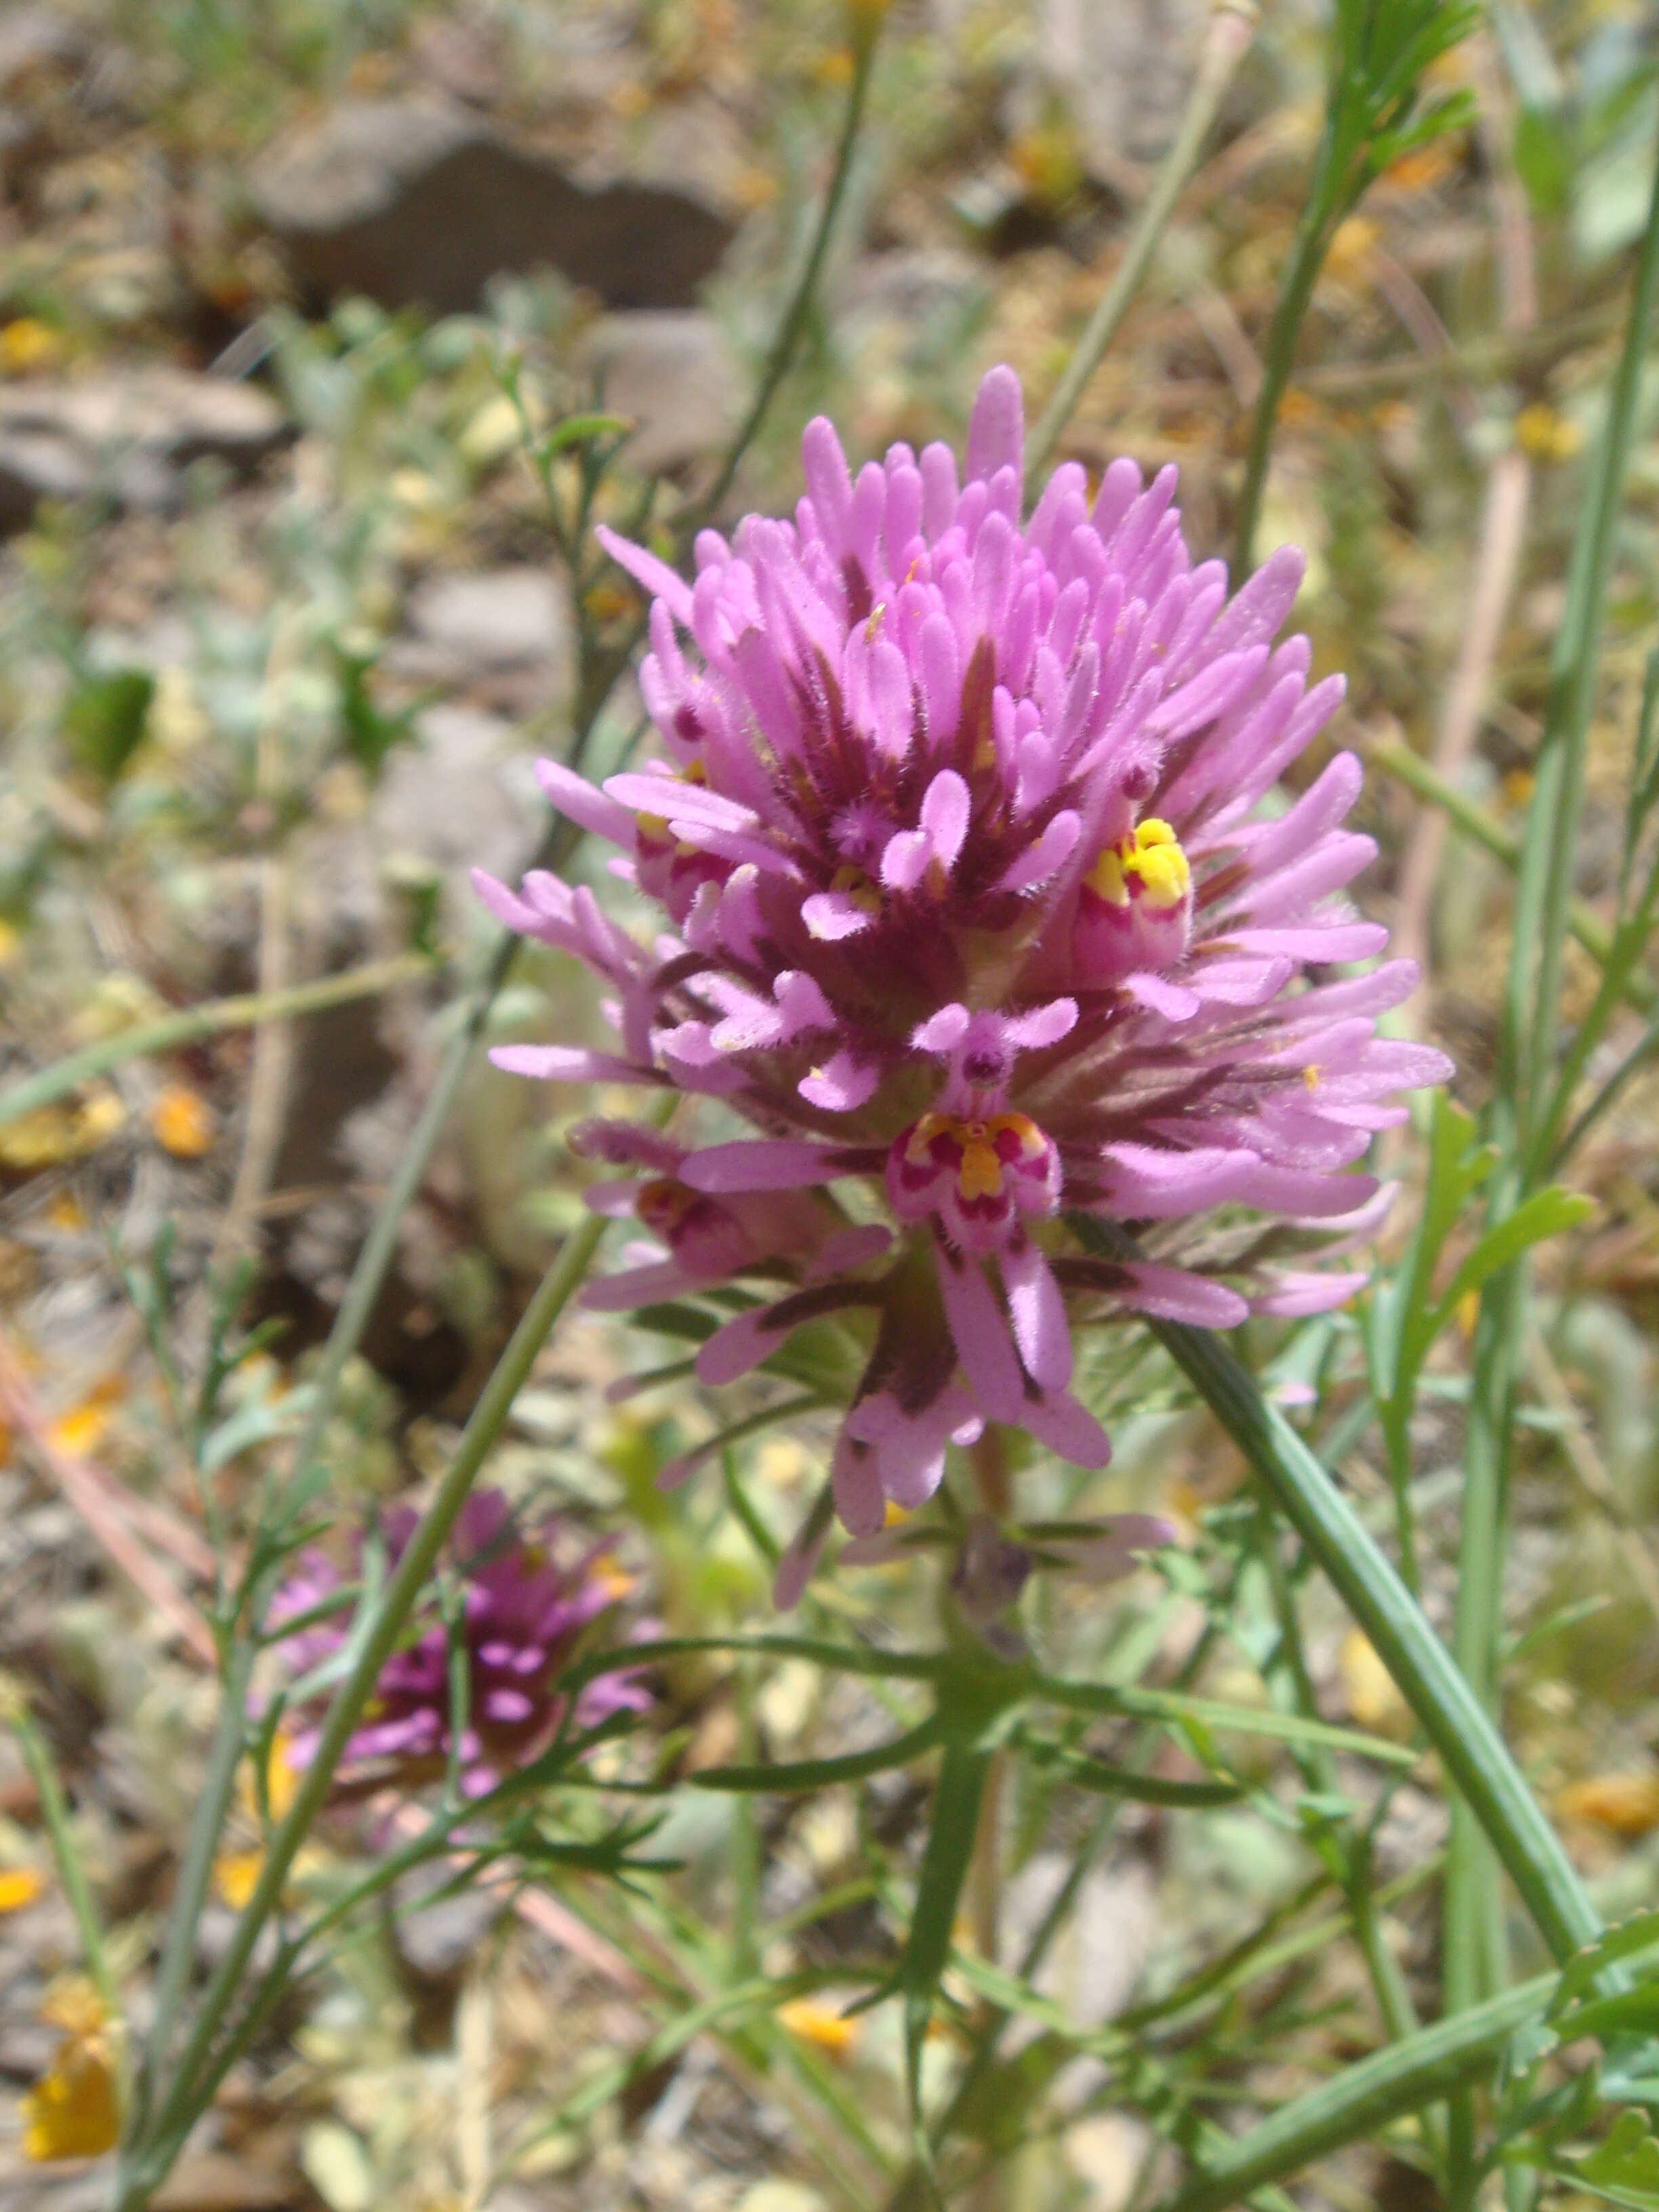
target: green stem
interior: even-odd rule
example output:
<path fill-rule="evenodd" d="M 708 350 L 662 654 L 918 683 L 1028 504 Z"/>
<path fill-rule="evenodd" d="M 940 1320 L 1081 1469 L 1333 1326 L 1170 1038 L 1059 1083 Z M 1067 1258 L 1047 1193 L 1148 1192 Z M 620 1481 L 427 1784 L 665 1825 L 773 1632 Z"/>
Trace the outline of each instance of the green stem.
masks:
<path fill-rule="evenodd" d="M 1547 1150 L 1565 939 L 1571 925 L 1589 735 L 1622 495 L 1633 441 L 1637 402 L 1659 289 L 1659 168 L 1658 165 L 1607 424 L 1571 553 L 1565 611 L 1555 645 L 1535 781 L 1520 855 L 1492 1133 L 1505 1156 L 1490 1188 L 1488 1222 L 1498 1225 L 1527 1200 Z M 1453 1646 L 1460 1672 L 1484 1716 L 1496 1708 L 1515 1386 L 1528 1307 L 1530 1269 L 1522 1260 L 1494 1276 L 1483 1291 L 1473 1354 Z M 1503 1847 L 1467 1791 L 1453 1806 L 1443 1921 L 1444 2008 L 1449 2014 L 1475 2004 L 1501 1985 L 1507 1970 L 1504 1916 L 1486 1842 Z M 1477 2185 L 1474 2099 L 1467 2093 L 1453 2100 L 1447 2182 L 1453 2203 L 1469 2201 Z M 1614 947 L 1609 943 L 1603 981 L 1615 975 Z"/>
<path fill-rule="evenodd" d="M 241 994 L 206 1003 L 123 1030 L 55 1061 L 0 1093 L 0 1127 L 55 1101 L 80 1085 L 133 1059 L 173 1051 L 221 1032 L 295 1018 L 374 996 L 432 973 L 434 963 L 424 955 L 410 955 L 357 968 L 279 992 Z"/>
<path fill-rule="evenodd" d="M 164 2173 L 200 2110 L 198 2086 L 264 1925 L 280 1900 L 293 1864 L 327 1797 L 336 1768 L 404 1624 L 436 1564 L 444 1543 L 551 1329 L 586 1272 L 607 1224 L 597 1216 L 571 1235 L 539 1286 L 480 1395 L 435 1496 L 398 1561 L 356 1662 L 330 1705 L 315 1752 L 299 1784 L 293 1803 L 269 1844 L 258 1882 L 209 1985 L 165 2101 L 134 2161 L 136 2189 L 123 2203 L 140 2206 Z"/>
<path fill-rule="evenodd" d="M 122 2017 L 120 1996 L 108 1959 L 100 1918 L 71 1829 L 70 1809 L 50 1750 L 27 1710 L 18 1702 L 6 1713 L 38 1796 L 40 1811 L 63 1887 L 75 1922 L 88 1973 L 112 2023 Z"/>
<path fill-rule="evenodd" d="M 867 99 L 880 23 L 873 16 L 854 39 L 853 73 L 832 174 L 806 258 L 769 349 L 755 396 L 712 486 L 698 503 L 699 518 L 715 513 L 731 486 L 743 458 L 756 436 L 794 358 L 803 334 L 848 185 Z"/>
<path fill-rule="evenodd" d="M 1656 164 L 1650 207 L 1607 423 L 1570 574 L 1568 603 L 1554 653 L 1536 783 L 1522 861 L 1522 881 L 1534 854 L 1542 879 L 1541 929 L 1533 945 L 1518 937 L 1511 977 L 1518 997 L 1535 952 L 1537 963 L 1530 1021 L 1518 1024 L 1521 1127 L 1528 1136 L 1535 1129 L 1544 1103 L 1543 1085 L 1553 1066 L 1559 1011 L 1561 958 L 1578 858 L 1577 840 L 1588 742 L 1622 497 L 1635 436 L 1642 375 L 1650 351 L 1659 283 L 1659 164 Z"/>
<path fill-rule="evenodd" d="M 232 1647 L 223 1674 L 218 1723 L 201 1791 L 191 1817 L 186 1847 L 168 1917 L 156 1983 L 153 2018 L 147 2039 L 133 2119 L 135 2136 L 143 2127 L 164 2075 L 173 2030 L 187 1987 L 195 1954 L 195 1936 L 211 1881 L 213 1863 L 244 1748 L 246 1723 L 246 1704 L 257 1647 L 245 1641 Z"/>
<path fill-rule="evenodd" d="M 1227 88 L 1250 43 L 1258 14 L 1252 0 L 1218 0 L 1210 21 L 1195 78 L 1175 139 L 1164 157 L 1111 280 L 1079 340 L 1060 383 L 1030 436 L 1026 458 L 1028 480 L 1039 476 L 1048 463 L 1088 382 L 1116 333 L 1144 278 L 1182 191 L 1196 166 Z"/>
<path fill-rule="evenodd" d="M 1382 2128 L 1480 2078 L 1518 2028 L 1546 2013 L 1559 1978 L 1552 1973 L 1519 1985 L 1478 2008 L 1440 2022 L 1373 2055 L 1289 2105 L 1218 2150 L 1206 2169 L 1169 2202 L 1164 2212 L 1223 2212 L 1264 2185 L 1291 2174 L 1345 2145 L 1374 2135 Z"/>
<path fill-rule="evenodd" d="M 1327 203 L 1331 155 L 1328 123 L 1316 173 L 1297 226 L 1291 260 L 1273 316 L 1263 352 L 1263 380 L 1256 398 L 1236 529 L 1233 575 L 1241 579 L 1249 574 L 1279 410 L 1291 375 L 1297 341 L 1328 246 L 1331 226 Z"/>
<path fill-rule="evenodd" d="M 1562 1962 L 1601 1933 L 1601 1923 L 1552 1827 L 1532 1796 L 1487 1713 L 1359 1518 L 1289 1422 L 1272 1407 L 1221 1338 L 1181 1323 L 1153 1321 L 1151 1328 L 1249 1462 L 1376 1649 L 1498 1852 L 1553 1956 Z M 1073 1214 L 1070 1224 L 1085 1247 L 1117 1261 L 1140 1257 L 1138 1245 L 1117 1225 Z"/>
<path fill-rule="evenodd" d="M 1444 812 L 1455 830 L 1514 872 L 1521 863 L 1522 839 L 1494 819 L 1480 805 L 1402 744 L 1386 741 L 1365 745 L 1364 759 Z M 1568 927 L 1573 938 L 1603 970 L 1613 958 L 1614 934 L 1583 901 L 1574 898 L 1568 909 Z M 1650 1013 L 1659 1011 L 1659 988 L 1644 971 L 1633 969 L 1621 978 L 1621 994 L 1629 1003 Z"/>

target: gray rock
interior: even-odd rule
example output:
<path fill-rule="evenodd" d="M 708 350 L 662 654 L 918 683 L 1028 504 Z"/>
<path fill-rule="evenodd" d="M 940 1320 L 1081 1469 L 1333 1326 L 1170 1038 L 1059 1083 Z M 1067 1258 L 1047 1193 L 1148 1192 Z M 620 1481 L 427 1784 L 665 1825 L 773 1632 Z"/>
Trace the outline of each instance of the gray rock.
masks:
<path fill-rule="evenodd" d="M 1120 0 L 1114 6 L 1096 6 L 1091 0 L 1045 0 L 1040 21 L 1042 74 L 1068 105 L 1079 128 L 1085 161 L 1103 183 L 1117 184 L 1115 155 L 1143 162 L 1156 159 L 1172 140 L 1193 74 L 1203 25 L 1210 11 L 1208 0 Z"/>
<path fill-rule="evenodd" d="M 611 313 L 594 326 L 585 348 L 588 366 L 602 376 L 605 409 L 632 418 L 637 426 L 626 445 L 629 461 L 643 474 L 670 473 L 717 451 L 732 428 L 744 380 L 720 326 L 706 312 L 665 311 Z"/>
<path fill-rule="evenodd" d="M 60 9 L 47 5 L 25 6 L 10 12 L 0 24 L 0 88 L 4 88 L 36 68 L 71 66 L 85 58 L 88 44 L 87 29 Z"/>
<path fill-rule="evenodd" d="M 321 294 L 362 293 L 389 307 L 420 305 L 440 313 L 474 309 L 491 275 L 549 266 L 617 307 L 686 307 L 717 263 L 732 234 L 732 224 L 709 201 L 682 185 L 622 178 L 587 184 L 550 159 L 508 143 L 458 103 L 430 95 L 345 102 L 306 135 L 279 145 L 257 165 L 251 185 L 257 214 L 283 246 L 302 283 Z"/>
<path fill-rule="evenodd" d="M 540 663 L 562 667 L 568 659 L 570 635 L 567 609 L 551 574 L 538 567 L 520 566 L 480 573 L 428 577 L 411 595 L 406 614 L 417 641 L 439 671 L 511 668 Z"/>
<path fill-rule="evenodd" d="M 0 432 L 0 535 L 9 535 L 27 527 L 42 500 L 74 500 L 85 495 L 91 487 L 92 470 L 87 459 L 65 439 L 39 432 Z"/>
<path fill-rule="evenodd" d="M 161 366 L 66 384 L 43 380 L 0 385 L 0 533 L 26 526 L 42 498 L 74 499 L 100 490 L 127 510 L 166 510 L 182 497 L 181 471 L 195 460 L 212 456 L 246 471 L 287 441 L 292 428 L 275 398 L 259 388 Z"/>

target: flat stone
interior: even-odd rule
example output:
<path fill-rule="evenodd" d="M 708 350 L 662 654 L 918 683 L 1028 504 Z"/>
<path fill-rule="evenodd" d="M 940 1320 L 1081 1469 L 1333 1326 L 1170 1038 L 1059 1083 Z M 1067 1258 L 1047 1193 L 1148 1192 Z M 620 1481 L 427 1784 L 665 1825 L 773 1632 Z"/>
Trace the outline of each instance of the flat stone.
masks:
<path fill-rule="evenodd" d="M 344 102 L 304 135 L 282 143 L 256 165 L 251 185 L 254 207 L 305 284 L 325 296 L 359 292 L 389 307 L 418 306 L 442 314 L 474 309 L 494 274 L 550 267 L 617 307 L 689 306 L 731 239 L 732 224 L 709 200 L 681 185 L 621 177 L 588 184 L 549 157 L 512 143 L 458 102 L 430 94 Z"/>
<path fill-rule="evenodd" d="M 260 388 L 164 367 L 63 384 L 43 380 L 0 385 L 0 533 L 27 527 L 41 499 L 75 499 L 98 489 L 129 511 L 167 510 L 183 497 L 179 472 L 196 460 L 213 456 L 245 473 L 288 440 L 292 426 L 276 399 Z"/>
<path fill-rule="evenodd" d="M 27 526 L 42 500 L 75 500 L 85 495 L 91 487 L 93 470 L 69 440 L 41 432 L 0 432 L 0 535 L 9 535 Z"/>
<path fill-rule="evenodd" d="M 1042 76 L 1070 108 L 1078 127 L 1085 163 L 1108 185 L 1117 183 L 1113 155 L 1146 163 L 1162 154 L 1174 137 L 1196 64 L 1198 46 L 1209 10 L 1208 0 L 1118 0 L 1115 6 L 1097 6 L 1090 0 L 1045 0 L 1040 16 L 1039 45 Z"/>
<path fill-rule="evenodd" d="M 744 382 L 720 325 L 712 316 L 699 310 L 615 313 L 597 323 L 586 342 L 585 360 L 601 377 L 605 410 L 632 418 L 636 425 L 625 448 L 629 463 L 643 474 L 675 472 L 720 449 L 733 427 Z"/>
<path fill-rule="evenodd" d="M 88 49 L 88 37 L 85 27 L 59 9 L 47 5 L 27 6 L 9 12 L 0 24 L 0 88 L 9 87 L 13 82 L 36 68 L 70 66 L 83 59 Z"/>
<path fill-rule="evenodd" d="M 406 612 L 416 639 L 448 665 L 496 670 L 542 663 L 565 664 L 569 652 L 569 626 L 563 600 L 550 574 L 538 567 L 518 566 L 485 572 L 427 578 L 411 594 Z"/>

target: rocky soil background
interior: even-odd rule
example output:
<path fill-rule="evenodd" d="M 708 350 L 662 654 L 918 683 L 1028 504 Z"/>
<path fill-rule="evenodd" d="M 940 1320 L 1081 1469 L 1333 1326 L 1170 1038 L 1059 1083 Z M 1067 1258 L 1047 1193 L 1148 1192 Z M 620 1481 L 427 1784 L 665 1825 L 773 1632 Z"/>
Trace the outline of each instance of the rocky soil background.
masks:
<path fill-rule="evenodd" d="M 211 1679 L 192 1632 L 201 1528 L 125 1271 L 160 1267 L 179 1343 L 200 1345 L 213 1271 L 258 1261 L 253 1312 L 281 1323 L 246 1382 L 247 1447 L 224 1480 L 251 1484 L 292 1432 L 294 1395 L 325 1332 L 446 1041 L 444 1008 L 490 935 L 465 869 L 513 876 L 541 832 L 531 766 L 562 742 L 595 659 L 626 635 L 635 603 L 614 571 L 585 576 L 580 606 L 555 556 L 526 436 L 573 408 L 628 419 L 610 512 L 696 496 L 756 377 L 829 163 L 848 70 L 844 21 L 830 0 L 82 0 L 0 14 L 0 1083 L 172 1007 L 401 962 L 379 994 L 131 1061 L 0 1132 L 0 1669 L 26 1686 L 63 1768 L 117 1941 L 137 1954 L 165 1902 L 211 1715 Z M 915 1850 L 921 1795 L 896 1778 L 818 1799 L 768 1802 L 749 1836 L 724 1800 L 677 1799 L 662 1842 L 683 1863 L 623 1942 L 606 1902 L 573 1889 L 527 1917 L 477 1891 L 417 1908 L 340 1956 L 229 2084 L 160 2203 L 173 2209 L 694 2207 L 765 2212 L 878 2203 L 902 2109 L 896 2033 L 806 2006 L 787 2027 L 801 2063 L 872 2118 L 877 2151 L 847 2154 L 797 2077 L 741 2037 L 649 2057 L 664 2019 L 718 1983 L 743 1853 L 766 1848 L 748 1901 L 772 1930 L 767 1969 L 867 1948 L 861 1905 L 792 1936 L 792 1918 L 868 1862 Z M 1475 85 L 1484 120 L 1406 159 L 1343 227 L 1304 331 L 1259 550 L 1293 537 L 1310 550 L 1298 620 L 1352 680 L 1348 738 L 1432 751 L 1470 620 L 1484 504 L 1501 465 L 1522 477 L 1531 512 L 1487 689 L 1454 781 L 1506 835 L 1528 788 L 1581 457 L 1615 344 L 1623 250 L 1650 162 L 1652 27 L 1636 6 L 1554 4 L 1455 67 Z M 729 512 L 789 499 L 801 422 L 835 413 L 850 452 L 957 434 L 978 374 L 1008 359 L 1039 400 L 1114 264 L 1179 114 L 1206 12 L 1199 0 L 896 0 L 848 207 L 802 360 L 745 466 Z M 1654 1325 L 1659 1315 L 1659 1085 L 1637 1083 L 1577 1168 L 1598 1217 L 1553 1260 L 1516 1502 L 1513 1625 L 1534 1632 L 1511 1732 L 1610 1905 L 1646 1900 L 1659 1869 Z M 1316 11 L 1271 11 L 1067 450 L 1178 464 L 1193 544 L 1225 549 L 1259 349 L 1320 116 Z M 583 1180 L 562 1149 L 573 1108 L 481 1068 L 410 1216 L 328 1444 L 337 1494 L 365 1510 L 441 1465 Z M 763 1619 L 765 1572 L 716 1487 L 659 1498 L 657 1468 L 712 1431 L 683 1383 L 617 1407 L 605 1386 L 644 1362 L 639 1340 L 596 1319 L 562 1334 L 495 1474 L 615 1534 L 641 1610 L 683 1630 Z M 1108 2018 L 1255 1923 L 1298 1879 L 1294 1839 L 1145 1812 L 1121 1823 L 1051 1973 L 1075 2021 Z M 1383 858 L 1364 902 L 1431 957 L 1413 1022 L 1456 1055 L 1472 1104 L 1491 1077 L 1509 879 L 1500 860 L 1462 841 L 1421 864 L 1430 817 L 1384 773 L 1366 797 Z M 0 1735 L 0 2200 L 18 2212 L 92 2209 L 106 2185 L 96 2164 L 26 2157 L 19 2100 L 52 2059 L 53 1993 L 76 1951 L 27 1772 Z M 668 1684 L 654 1719 L 660 1772 L 682 1775 L 763 1741 L 777 1758 L 866 1741 L 877 1703 L 787 1664 L 735 1703 L 713 1670 Z M 1594 906 L 1616 862 L 1642 646 L 1659 603 L 1659 447 L 1650 408 L 1624 556 L 1583 889 Z M 1124 1431 L 1098 1504 L 1224 1512 L 1242 1474 L 1194 1416 L 1150 1412 Z M 1032 2201 L 1127 2205 L 1148 2148 L 1079 2078 L 1068 2095 L 1056 2194 Z M 1352 1962 L 1334 1951 L 1277 1993 L 1286 2087 L 1310 2077 L 1361 2017 Z M 1403 1718 L 1372 1656 L 1334 1613 L 1313 1643 L 1328 1712 L 1372 1729 Z M 592 1018 L 562 968 L 526 960 L 498 1008 L 497 1035 L 569 1034 Z M 1065 1866 L 1066 1814 L 1024 1808 L 1006 1940 L 1036 1924 Z M 1557 102 L 1589 149 L 1557 184 L 1516 179 L 1514 125 L 1523 101 Z M 759 1446 L 744 1462 L 780 1526 L 789 1526 L 820 1464 L 811 1432 Z M 1407 1789 L 1380 1850 L 1418 1867 L 1438 1846 L 1437 1801 Z M 851 1575 L 823 1601 L 847 1618 L 910 1603 L 890 1570 Z M 1332 2202 L 1409 2204 L 1410 2175 L 1365 2157 Z M 594 732 L 593 757 L 634 740 L 639 704 L 624 680 Z M 1408 1971 L 1427 1963 L 1432 1921 L 1402 1907 Z M 1455 1394 L 1448 1394 L 1443 1542 L 1454 1522 Z M 136 1530 L 151 1580 L 137 1587 L 109 1537 Z M 1086 1656 L 1090 1616 L 1068 1599 L 1054 1632 Z"/>

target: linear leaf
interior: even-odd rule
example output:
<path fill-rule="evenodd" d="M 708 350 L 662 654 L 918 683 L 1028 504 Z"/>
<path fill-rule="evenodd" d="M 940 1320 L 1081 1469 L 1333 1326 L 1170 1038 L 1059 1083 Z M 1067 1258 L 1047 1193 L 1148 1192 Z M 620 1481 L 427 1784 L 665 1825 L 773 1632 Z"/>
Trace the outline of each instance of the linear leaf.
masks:
<path fill-rule="evenodd" d="M 808 1791 L 860 1779 L 902 1765 L 937 1747 L 942 1740 L 942 1729 L 935 1716 L 903 1735 L 868 1750 L 823 1759 L 726 1766 L 696 1772 L 690 1778 L 696 1788 L 726 1792 L 769 1792 L 788 1794 Z"/>

